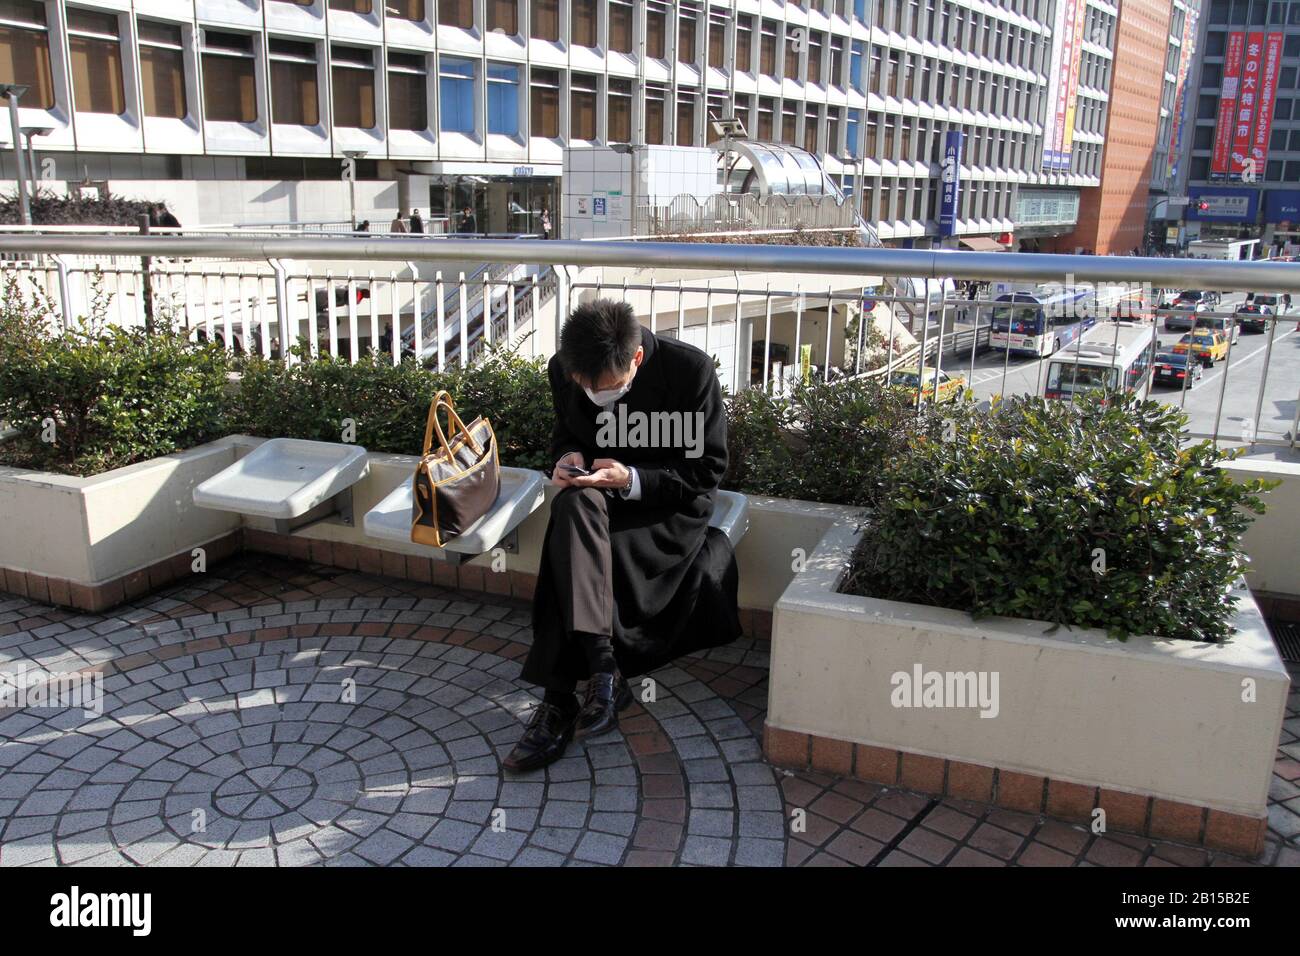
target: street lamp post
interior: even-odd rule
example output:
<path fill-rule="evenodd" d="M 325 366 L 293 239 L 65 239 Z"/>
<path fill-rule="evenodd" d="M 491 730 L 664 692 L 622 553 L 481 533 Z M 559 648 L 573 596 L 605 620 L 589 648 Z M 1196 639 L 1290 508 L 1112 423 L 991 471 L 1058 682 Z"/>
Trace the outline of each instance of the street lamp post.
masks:
<path fill-rule="evenodd" d="M 26 153 L 31 189 L 31 197 L 34 202 L 38 194 L 38 174 L 34 157 L 33 141 L 35 137 L 47 135 L 55 130 L 53 126 L 41 124 L 21 127 L 21 132 L 26 138 Z"/>
<path fill-rule="evenodd" d="M 356 169 L 356 162 L 367 155 L 367 150 L 352 149 L 344 151 L 344 155 L 351 163 L 348 171 L 351 231 L 356 232 L 357 228 L 355 191 Z"/>
<path fill-rule="evenodd" d="M 16 183 L 23 225 L 32 225 L 31 212 L 27 194 L 26 176 L 19 115 L 18 100 L 29 88 L 24 84 L 0 84 L 0 94 L 8 99 L 16 167 Z"/>

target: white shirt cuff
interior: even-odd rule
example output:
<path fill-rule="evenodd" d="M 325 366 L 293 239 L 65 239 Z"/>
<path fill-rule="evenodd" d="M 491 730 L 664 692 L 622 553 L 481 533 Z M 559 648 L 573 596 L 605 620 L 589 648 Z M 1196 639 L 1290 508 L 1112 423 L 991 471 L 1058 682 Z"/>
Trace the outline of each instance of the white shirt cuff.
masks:
<path fill-rule="evenodd" d="M 641 489 L 639 473 L 635 468 L 630 468 L 631 476 L 631 485 L 629 489 L 625 490 L 620 490 L 619 494 L 626 500 L 640 500 L 641 494 Z"/>

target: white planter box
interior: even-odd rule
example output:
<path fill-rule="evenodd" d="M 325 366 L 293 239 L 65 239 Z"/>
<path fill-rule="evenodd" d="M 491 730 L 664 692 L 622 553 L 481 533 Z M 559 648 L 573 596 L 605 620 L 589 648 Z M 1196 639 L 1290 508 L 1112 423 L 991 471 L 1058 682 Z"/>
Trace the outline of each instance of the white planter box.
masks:
<path fill-rule="evenodd" d="M 6 530 L 0 538 L 0 568 L 91 588 L 149 568 L 159 562 L 230 534 L 239 527 L 238 516 L 196 508 L 191 497 L 195 486 L 236 461 L 236 443 L 227 439 L 87 478 L 0 467 L 0 522 Z"/>
<path fill-rule="evenodd" d="M 1141 636 L 1119 643 L 1097 630 L 1060 628 L 1051 634 L 1043 622 L 998 618 L 975 621 L 964 612 L 837 593 L 858 536 L 850 523 L 830 528 L 806 568 L 790 585 L 775 606 L 768 729 L 812 738 L 812 751 L 839 741 L 1040 778 L 1139 795 L 1261 820 L 1266 815 L 1267 795 L 1290 680 L 1252 597 L 1242 588 L 1233 638 L 1222 646 Z M 895 707 L 896 674 L 913 675 L 918 665 L 923 672 L 962 673 L 997 675 L 996 716 L 981 717 L 979 707 Z"/>

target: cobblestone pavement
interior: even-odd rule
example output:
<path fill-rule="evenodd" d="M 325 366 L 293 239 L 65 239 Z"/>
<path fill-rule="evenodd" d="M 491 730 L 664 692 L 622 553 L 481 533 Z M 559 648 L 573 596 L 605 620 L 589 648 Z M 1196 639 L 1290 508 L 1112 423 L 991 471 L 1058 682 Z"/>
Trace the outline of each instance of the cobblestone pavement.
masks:
<path fill-rule="evenodd" d="M 624 713 L 619 731 L 571 748 L 565 758 L 543 771 L 511 776 L 499 767 L 538 696 L 516 678 L 530 639 L 527 603 L 248 554 L 198 578 L 102 615 L 79 615 L 0 595 L 0 671 L 41 668 L 53 672 L 103 671 L 103 714 L 35 707 L 0 710 L 0 865 L 339 865 L 1243 865 L 1233 857 L 1122 834 L 1103 836 L 1043 818 L 816 774 L 776 771 L 760 759 L 768 658 L 766 642 L 745 639 L 654 672 L 655 698 Z M 1270 838 L 1262 863 L 1300 866 L 1300 752 L 1297 697 L 1293 694 L 1274 783 Z M 788 835 L 786 824 L 795 809 L 805 810 L 806 828 Z"/>

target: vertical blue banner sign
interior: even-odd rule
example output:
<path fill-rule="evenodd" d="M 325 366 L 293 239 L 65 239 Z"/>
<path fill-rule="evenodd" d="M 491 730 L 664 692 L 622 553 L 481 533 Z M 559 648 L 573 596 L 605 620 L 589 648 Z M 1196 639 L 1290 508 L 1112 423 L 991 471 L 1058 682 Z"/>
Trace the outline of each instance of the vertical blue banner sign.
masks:
<path fill-rule="evenodd" d="M 951 130 L 946 133 L 941 174 L 940 210 L 938 224 L 939 236 L 948 237 L 953 236 L 958 215 L 958 207 L 960 187 L 960 172 L 964 135 L 961 130 Z"/>

